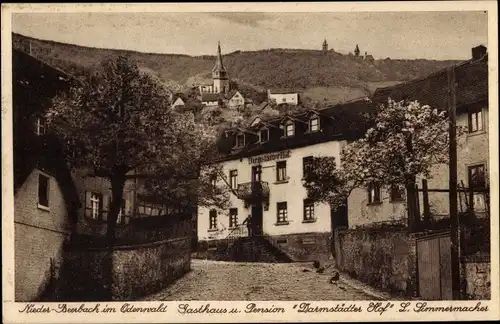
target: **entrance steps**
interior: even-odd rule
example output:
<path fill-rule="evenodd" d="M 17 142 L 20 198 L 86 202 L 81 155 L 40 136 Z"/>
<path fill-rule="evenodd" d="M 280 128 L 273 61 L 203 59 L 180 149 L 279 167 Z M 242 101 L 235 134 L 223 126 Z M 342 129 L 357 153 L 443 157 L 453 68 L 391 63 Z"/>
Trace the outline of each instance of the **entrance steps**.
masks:
<path fill-rule="evenodd" d="M 292 262 L 292 259 L 289 257 L 282 251 L 269 242 L 264 236 L 255 236 L 253 237 L 244 237 L 229 239 L 219 243 L 215 255 L 216 260 L 224 261 L 247 262 L 258 262 L 281 263 L 285 263 Z"/>

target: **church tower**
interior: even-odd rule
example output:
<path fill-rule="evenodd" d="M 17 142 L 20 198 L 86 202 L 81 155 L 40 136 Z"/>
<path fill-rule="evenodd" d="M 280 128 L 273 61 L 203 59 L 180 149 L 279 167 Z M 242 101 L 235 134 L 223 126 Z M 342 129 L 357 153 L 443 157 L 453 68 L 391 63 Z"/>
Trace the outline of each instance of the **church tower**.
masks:
<path fill-rule="evenodd" d="M 221 52 L 220 42 L 218 42 L 218 51 L 214 68 L 213 68 L 212 72 L 214 92 L 217 93 L 224 93 L 229 91 L 229 81 L 226 70 L 223 64 Z"/>
<path fill-rule="evenodd" d="M 327 52 L 328 50 L 328 44 L 326 40 L 327 39 L 325 39 L 322 45 L 322 48 L 323 52 Z"/>

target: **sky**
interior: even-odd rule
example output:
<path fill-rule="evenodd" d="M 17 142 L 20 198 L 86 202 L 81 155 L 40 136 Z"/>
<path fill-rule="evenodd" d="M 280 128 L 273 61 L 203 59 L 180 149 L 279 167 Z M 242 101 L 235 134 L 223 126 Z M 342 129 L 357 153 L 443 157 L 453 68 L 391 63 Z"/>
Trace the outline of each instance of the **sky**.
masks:
<path fill-rule="evenodd" d="M 480 44 L 487 46 L 487 14 L 481 11 L 455 12 L 322 12 L 300 13 L 267 12 L 157 13 L 15 13 L 12 17 L 12 28 L 13 32 L 36 38 L 93 47 L 133 50 L 142 52 L 199 55 L 214 55 L 220 40 L 223 53 L 278 48 L 320 49 L 324 38 L 335 51 L 346 54 L 353 51 L 357 43 L 362 53 L 367 52 L 377 58 L 386 58 L 465 59 L 470 58 L 471 48 Z"/>

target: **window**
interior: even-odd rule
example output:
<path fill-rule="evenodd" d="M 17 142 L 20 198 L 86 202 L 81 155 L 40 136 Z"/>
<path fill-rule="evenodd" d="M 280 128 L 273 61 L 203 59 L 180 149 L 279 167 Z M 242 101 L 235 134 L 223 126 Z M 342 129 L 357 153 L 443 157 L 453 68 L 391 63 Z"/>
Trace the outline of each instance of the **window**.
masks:
<path fill-rule="evenodd" d="M 35 133 L 38 135 L 42 135 L 46 133 L 46 123 L 44 118 L 42 117 L 38 117 L 36 120 L 35 129 Z"/>
<path fill-rule="evenodd" d="M 288 222 L 287 213 L 287 202 L 278 202 L 277 205 L 277 223 L 286 223 Z"/>
<path fill-rule="evenodd" d="M 309 131 L 311 132 L 315 132 L 319 131 L 319 117 L 315 116 L 316 117 L 312 117 L 309 121 Z"/>
<path fill-rule="evenodd" d="M 92 192 L 90 196 L 90 201 L 91 217 L 95 219 L 100 219 L 102 215 L 102 194 Z"/>
<path fill-rule="evenodd" d="M 315 219 L 314 216 L 314 203 L 313 201 L 309 199 L 305 199 L 304 201 L 303 220 L 306 221 L 311 221 Z"/>
<path fill-rule="evenodd" d="M 391 188 L 390 195 L 391 201 L 399 201 L 403 200 L 403 189 L 401 186 L 397 185 L 392 185 Z"/>
<path fill-rule="evenodd" d="M 238 134 L 236 137 L 236 147 L 240 148 L 245 146 L 245 135 L 243 134 Z"/>
<path fill-rule="evenodd" d="M 477 165 L 468 167 L 468 175 L 469 187 L 473 189 L 476 188 L 486 188 L 485 168 L 483 164 L 479 165 Z"/>
<path fill-rule="evenodd" d="M 252 182 L 259 182 L 263 179 L 261 178 L 262 172 L 262 167 L 260 166 L 253 166 L 252 169 Z"/>
<path fill-rule="evenodd" d="M 313 171 L 313 163 L 314 159 L 313 156 L 308 156 L 303 158 L 303 176 L 304 178 Z"/>
<path fill-rule="evenodd" d="M 215 210 L 210 210 L 209 215 L 209 229 L 216 229 L 217 227 L 217 211 Z"/>
<path fill-rule="evenodd" d="M 39 174 L 38 185 L 38 204 L 42 206 L 47 207 L 49 206 L 49 179 L 46 175 Z"/>
<path fill-rule="evenodd" d="M 238 214 L 238 209 L 236 208 L 231 208 L 230 210 L 229 227 L 232 228 L 237 227 L 238 223 L 238 218 L 237 220 Z"/>
<path fill-rule="evenodd" d="M 483 130 L 483 126 L 482 113 L 481 109 L 477 109 L 473 110 L 469 110 L 469 119 L 468 121 L 469 125 L 469 133 L 477 132 Z"/>
<path fill-rule="evenodd" d="M 261 129 L 259 133 L 259 141 L 262 143 L 267 142 L 269 139 L 269 130 L 267 129 Z"/>
<path fill-rule="evenodd" d="M 125 219 L 124 217 L 125 215 L 125 209 L 126 203 L 125 199 L 122 199 L 122 200 L 119 212 L 117 216 L 117 223 L 119 224 L 124 223 Z M 112 200 L 110 196 L 109 201 L 109 210 L 111 207 Z"/>
<path fill-rule="evenodd" d="M 370 183 L 368 186 L 368 202 L 369 204 L 382 202 L 381 201 L 380 198 L 381 198 L 380 191 L 380 186 L 376 183 Z"/>
<path fill-rule="evenodd" d="M 238 171 L 236 170 L 230 170 L 229 174 L 230 178 L 230 183 L 231 189 L 237 189 L 238 185 L 237 179 Z"/>
<path fill-rule="evenodd" d="M 294 125 L 291 121 L 286 124 L 285 125 L 285 137 L 289 137 L 294 136 Z"/>
<path fill-rule="evenodd" d="M 286 171 L 286 161 L 278 161 L 276 165 L 276 169 L 277 181 L 285 181 L 287 180 Z"/>

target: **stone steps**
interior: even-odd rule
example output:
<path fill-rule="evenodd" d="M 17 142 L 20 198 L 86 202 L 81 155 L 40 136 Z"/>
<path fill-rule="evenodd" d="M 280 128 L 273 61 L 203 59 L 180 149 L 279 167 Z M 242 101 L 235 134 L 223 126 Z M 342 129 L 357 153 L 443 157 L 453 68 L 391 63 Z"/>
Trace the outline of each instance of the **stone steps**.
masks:
<path fill-rule="evenodd" d="M 232 240 L 222 248 L 217 250 L 217 259 L 226 261 L 249 262 L 267 262 L 272 263 L 289 262 L 293 261 L 288 256 L 274 246 L 263 237 L 246 237 L 244 238 L 239 238 Z"/>

